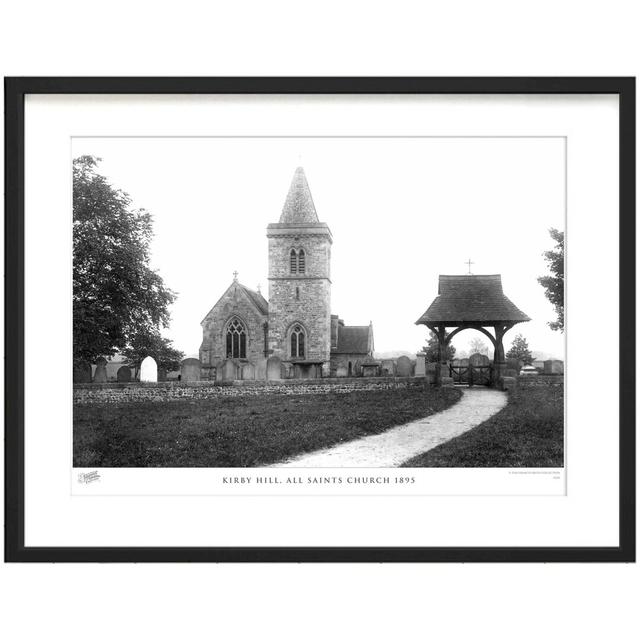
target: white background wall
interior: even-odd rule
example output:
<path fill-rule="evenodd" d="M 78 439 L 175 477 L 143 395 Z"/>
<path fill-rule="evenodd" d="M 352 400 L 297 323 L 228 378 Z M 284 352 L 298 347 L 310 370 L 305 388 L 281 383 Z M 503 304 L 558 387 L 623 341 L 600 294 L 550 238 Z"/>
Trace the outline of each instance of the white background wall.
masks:
<path fill-rule="evenodd" d="M 7 4 L 0 15 L 0 59 L 3 75 L 637 75 L 640 69 L 636 2 L 579 2 L 538 1 L 518 4 L 506 1 L 412 2 L 267 2 L 115 2 L 108 3 L 64 2 L 25 2 Z M 637 604 L 640 594 L 640 572 L 637 566 L 582 565 L 214 566 L 3 565 L 0 569 L 2 624 L 10 638 L 215 637 L 219 638 L 306 637 L 557 638 L 631 637 L 638 626 Z"/>

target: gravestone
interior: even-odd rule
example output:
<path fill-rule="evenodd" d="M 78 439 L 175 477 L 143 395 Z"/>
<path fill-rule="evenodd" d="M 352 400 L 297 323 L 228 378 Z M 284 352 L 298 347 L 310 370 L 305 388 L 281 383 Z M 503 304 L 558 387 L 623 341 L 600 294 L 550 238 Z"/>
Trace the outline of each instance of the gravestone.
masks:
<path fill-rule="evenodd" d="M 421 377 L 425 376 L 426 372 L 426 359 L 425 355 L 421 354 L 417 354 L 416 358 L 415 373 L 415 377 Z"/>
<path fill-rule="evenodd" d="M 425 373 L 425 377 L 429 384 L 434 384 L 436 380 L 436 368 L 439 364 L 436 362 L 427 362 L 425 369 L 426 369 Z"/>
<path fill-rule="evenodd" d="M 199 359 L 193 358 L 186 358 L 181 361 L 180 372 L 181 378 L 181 382 L 196 382 L 201 380 L 201 364 Z"/>
<path fill-rule="evenodd" d="M 279 357 L 275 356 L 270 356 L 267 361 L 267 380 L 280 380 L 285 374 L 284 368 L 281 361 Z"/>
<path fill-rule="evenodd" d="M 387 359 L 382 361 L 380 367 L 382 376 L 394 376 L 396 373 L 396 366 L 395 361 L 391 359 Z"/>
<path fill-rule="evenodd" d="M 243 380 L 254 380 L 255 378 L 256 367 L 251 363 L 246 363 L 242 368 L 241 372 L 241 376 Z"/>
<path fill-rule="evenodd" d="M 142 362 L 140 368 L 140 382 L 157 382 L 158 377 L 157 372 L 157 365 L 155 360 L 151 356 L 147 356 Z"/>
<path fill-rule="evenodd" d="M 237 366 L 233 360 L 227 358 L 222 365 L 222 381 L 231 381 L 237 379 Z"/>
<path fill-rule="evenodd" d="M 473 353 L 469 358 L 469 365 L 476 367 L 488 365 L 488 357 L 482 354 L 478 353 Z"/>
<path fill-rule="evenodd" d="M 73 372 L 73 383 L 90 383 L 92 380 L 92 369 L 90 364 L 85 362 L 86 363 L 81 363 L 75 366 Z"/>
<path fill-rule="evenodd" d="M 378 376 L 380 369 L 378 363 L 374 362 L 363 362 L 361 366 L 362 372 L 363 377 L 374 377 Z"/>
<path fill-rule="evenodd" d="M 559 360 L 545 360 L 544 363 L 544 374 L 564 374 L 564 365 L 563 361 Z"/>
<path fill-rule="evenodd" d="M 397 360 L 396 367 L 397 375 L 405 377 L 412 376 L 413 374 L 413 366 L 411 360 L 406 356 L 400 356 Z"/>
<path fill-rule="evenodd" d="M 131 381 L 131 371 L 130 367 L 126 366 L 121 366 L 117 371 L 116 377 L 118 382 L 126 383 Z"/>
<path fill-rule="evenodd" d="M 162 367 L 158 367 L 158 382 L 166 382 L 167 380 L 167 372 L 166 368 Z"/>
<path fill-rule="evenodd" d="M 103 383 L 107 382 L 107 372 L 106 368 L 107 362 L 105 358 L 99 358 L 96 362 L 96 369 L 94 374 L 94 378 L 93 382 L 98 383 Z"/>
<path fill-rule="evenodd" d="M 213 359 L 211 363 L 212 367 L 210 375 L 210 379 L 216 381 L 222 381 L 222 372 L 223 360 L 219 359 Z"/>
<path fill-rule="evenodd" d="M 262 358 L 257 361 L 255 368 L 255 380 L 267 380 L 267 358 Z"/>
<path fill-rule="evenodd" d="M 347 377 L 348 375 L 348 370 L 347 366 L 343 363 L 339 363 L 336 370 L 336 377 Z"/>

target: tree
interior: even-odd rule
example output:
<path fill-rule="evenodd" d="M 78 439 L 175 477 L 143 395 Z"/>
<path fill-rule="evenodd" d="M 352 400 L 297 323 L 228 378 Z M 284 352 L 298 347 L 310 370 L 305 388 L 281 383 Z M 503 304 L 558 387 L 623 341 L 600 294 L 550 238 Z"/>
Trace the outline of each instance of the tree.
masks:
<path fill-rule="evenodd" d="M 522 334 L 517 334 L 512 343 L 510 350 L 507 352 L 506 357 L 522 361 L 525 365 L 530 365 L 534 359 L 528 345 L 527 341 Z"/>
<path fill-rule="evenodd" d="M 478 353 L 484 355 L 489 355 L 489 349 L 483 340 L 479 338 L 474 338 L 469 344 L 469 350 L 470 354 Z"/>
<path fill-rule="evenodd" d="M 549 231 L 551 237 L 556 243 L 554 249 L 547 251 L 543 253 L 551 275 L 543 276 L 538 278 L 538 282 L 542 285 L 545 290 L 545 295 L 553 306 L 557 317 L 557 321 L 547 323 L 552 330 L 564 331 L 564 233 L 552 227 Z"/>
<path fill-rule="evenodd" d="M 131 341 L 122 351 L 122 355 L 126 357 L 126 364 L 135 367 L 136 378 L 142 360 L 148 356 L 153 357 L 159 367 L 169 371 L 179 369 L 181 361 L 184 357 L 184 353 L 174 348 L 171 340 L 163 337 L 156 331 L 152 331 L 147 333 L 139 332 L 133 337 Z"/>
<path fill-rule="evenodd" d="M 94 362 L 99 356 L 111 356 L 129 346 L 138 334 L 152 334 L 169 323 L 169 306 L 175 299 L 175 294 L 165 286 L 160 275 L 149 267 L 152 217 L 146 210 L 132 210 L 130 197 L 126 193 L 111 186 L 107 180 L 95 171 L 100 159 L 90 156 L 82 156 L 73 161 L 73 341 L 74 359 L 75 363 Z"/>
<path fill-rule="evenodd" d="M 425 354 L 427 363 L 439 362 L 438 353 L 438 336 L 432 331 L 430 331 L 430 336 L 426 345 L 422 347 L 421 353 Z M 456 349 L 450 344 L 448 344 L 445 351 L 445 360 L 452 360 L 454 357 Z"/>

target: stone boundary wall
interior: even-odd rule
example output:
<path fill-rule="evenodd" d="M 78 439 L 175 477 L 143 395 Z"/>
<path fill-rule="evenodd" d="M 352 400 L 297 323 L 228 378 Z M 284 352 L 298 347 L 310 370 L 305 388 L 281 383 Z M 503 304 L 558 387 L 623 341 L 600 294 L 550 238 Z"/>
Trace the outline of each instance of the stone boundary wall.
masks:
<path fill-rule="evenodd" d="M 518 376 L 517 380 L 519 386 L 523 387 L 538 386 L 560 386 L 564 385 L 564 374 L 540 374 L 536 376 Z"/>
<path fill-rule="evenodd" d="M 150 401 L 165 402 L 188 399 L 192 400 L 212 398 L 223 396 L 290 395 L 320 394 L 393 389 L 419 388 L 427 386 L 424 378 L 401 377 L 356 378 L 355 379 L 335 378 L 327 378 L 303 380 L 214 382 L 210 381 L 193 382 L 133 383 L 103 383 L 75 384 L 73 390 L 73 404 L 88 404 L 142 402 Z"/>

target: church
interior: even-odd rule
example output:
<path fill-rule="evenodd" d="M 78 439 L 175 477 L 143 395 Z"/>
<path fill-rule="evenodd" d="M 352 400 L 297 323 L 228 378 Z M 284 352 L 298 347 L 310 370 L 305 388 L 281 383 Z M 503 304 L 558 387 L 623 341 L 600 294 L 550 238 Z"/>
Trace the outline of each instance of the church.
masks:
<path fill-rule="evenodd" d="M 303 168 L 299 166 L 295 171 L 279 220 L 267 225 L 269 299 L 240 283 L 235 272 L 232 283 L 202 320 L 203 340 L 199 351 L 202 379 L 220 380 L 338 377 L 362 375 L 361 364 L 372 359 L 374 347 L 372 326 L 346 326 L 340 316 L 331 314 L 331 250 L 333 239 L 328 225 L 319 220 Z"/>

